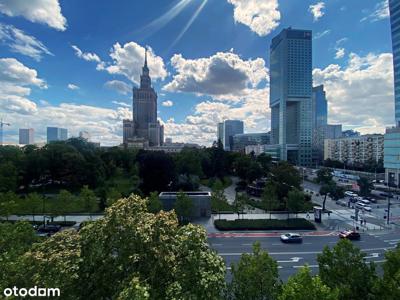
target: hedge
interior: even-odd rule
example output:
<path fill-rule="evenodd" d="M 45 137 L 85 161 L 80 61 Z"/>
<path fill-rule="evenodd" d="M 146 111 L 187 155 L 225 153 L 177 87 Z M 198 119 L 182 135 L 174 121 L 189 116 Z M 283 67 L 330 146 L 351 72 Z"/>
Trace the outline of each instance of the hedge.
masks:
<path fill-rule="evenodd" d="M 59 225 L 65 227 L 70 227 L 75 225 L 77 223 L 74 221 L 65 221 L 67 222 L 61 221 L 55 221 L 46 223 L 46 225 Z M 38 221 L 20 220 L 1 220 L 0 223 L 15 223 L 19 221 L 24 221 L 29 223 L 32 225 L 38 225 L 38 226 L 43 224 L 43 219 L 42 221 Z"/>
<path fill-rule="evenodd" d="M 225 231 L 232 230 L 314 230 L 315 228 L 314 224 L 307 220 L 302 218 L 298 218 L 296 219 L 287 219 L 283 220 L 275 219 L 247 219 L 225 220 L 226 219 L 219 220 L 215 220 L 214 223 L 215 227 L 219 230 Z"/>

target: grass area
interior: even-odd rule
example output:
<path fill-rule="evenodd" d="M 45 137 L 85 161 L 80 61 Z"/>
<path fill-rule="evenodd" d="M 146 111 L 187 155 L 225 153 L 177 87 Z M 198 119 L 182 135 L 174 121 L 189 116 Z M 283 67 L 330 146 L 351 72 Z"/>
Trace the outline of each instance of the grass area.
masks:
<path fill-rule="evenodd" d="M 222 231 L 235 230 L 314 230 L 315 226 L 311 222 L 307 220 L 302 218 L 296 219 L 288 219 L 284 220 L 270 219 L 250 219 L 228 220 L 215 220 L 214 224 L 217 229 Z"/>

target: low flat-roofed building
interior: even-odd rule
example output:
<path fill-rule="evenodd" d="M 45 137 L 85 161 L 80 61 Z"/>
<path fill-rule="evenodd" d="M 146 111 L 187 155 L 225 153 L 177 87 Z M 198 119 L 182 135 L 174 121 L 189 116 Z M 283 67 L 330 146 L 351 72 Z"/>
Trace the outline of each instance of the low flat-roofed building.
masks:
<path fill-rule="evenodd" d="M 203 191 L 195 192 L 182 192 L 190 198 L 193 204 L 192 216 L 190 216 L 194 218 L 205 217 L 211 217 L 211 192 Z M 163 209 L 168 211 L 174 209 L 177 197 L 179 192 L 163 192 L 159 194 L 159 198 L 163 206 Z"/>

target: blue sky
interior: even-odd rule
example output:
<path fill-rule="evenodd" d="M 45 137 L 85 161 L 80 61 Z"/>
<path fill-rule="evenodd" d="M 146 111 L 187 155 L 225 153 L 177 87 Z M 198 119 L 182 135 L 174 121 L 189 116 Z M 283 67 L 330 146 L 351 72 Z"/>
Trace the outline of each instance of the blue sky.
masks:
<path fill-rule="evenodd" d="M 159 118 L 165 123 L 166 135 L 176 141 L 194 142 L 208 145 L 215 139 L 217 122 L 231 118 L 244 119 L 246 132 L 268 131 L 270 126 L 268 70 L 269 66 L 269 47 L 272 37 L 287 27 L 313 30 L 313 52 L 314 84 L 325 84 L 329 103 L 329 122 L 341 123 L 347 128 L 354 128 L 364 133 L 381 132 L 394 122 L 393 84 L 390 28 L 386 1 L 368 0 L 327 0 L 323 1 L 295 0 L 151 0 L 141 1 L 121 0 L 117 1 L 95 0 L 0 0 L 0 115 L 13 125 L 5 130 L 4 141 L 17 142 L 18 128 L 31 127 L 36 131 L 35 138 L 37 142 L 45 140 L 45 126 L 60 126 L 68 128 L 71 135 L 77 135 L 80 130 L 89 131 L 93 140 L 108 145 L 120 144 L 122 138 L 121 119 L 131 117 L 131 87 L 136 84 L 143 61 L 144 47 L 148 46 L 150 50 L 149 64 L 154 86 L 159 96 L 158 102 Z"/>

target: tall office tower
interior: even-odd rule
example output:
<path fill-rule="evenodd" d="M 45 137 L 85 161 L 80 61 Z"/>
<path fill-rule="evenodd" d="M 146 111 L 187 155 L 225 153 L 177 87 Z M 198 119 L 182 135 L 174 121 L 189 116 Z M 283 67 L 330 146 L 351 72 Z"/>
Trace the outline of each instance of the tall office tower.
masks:
<path fill-rule="evenodd" d="M 321 85 L 313 88 L 312 97 L 312 114 L 313 136 L 313 163 L 322 163 L 324 156 L 323 152 L 324 148 L 325 130 L 327 126 L 327 120 L 328 108 L 326 96 L 323 85 Z"/>
<path fill-rule="evenodd" d="M 273 39 L 270 49 L 270 99 L 272 144 L 276 145 L 279 150 L 281 160 L 287 160 L 293 163 L 306 166 L 311 165 L 312 155 L 312 32 L 308 30 L 297 30 L 289 28 L 281 31 L 281 33 Z"/>
<path fill-rule="evenodd" d="M 131 139 L 134 137 L 135 131 L 134 123 L 133 121 L 128 119 L 124 119 L 123 122 L 123 142 L 124 144 L 128 143 L 129 139 Z"/>
<path fill-rule="evenodd" d="M 64 128 L 52 127 L 47 127 L 47 142 L 58 141 L 63 141 L 68 139 L 68 130 Z"/>
<path fill-rule="evenodd" d="M 217 141 L 221 141 L 222 144 L 223 137 L 223 133 L 224 123 L 222 122 L 220 123 L 218 123 L 217 134 Z"/>
<path fill-rule="evenodd" d="M 392 37 L 393 59 L 394 63 L 394 83 L 395 97 L 395 113 L 396 127 L 400 127 L 400 1 L 396 0 L 389 0 L 390 14 L 391 27 Z"/>
<path fill-rule="evenodd" d="M 22 145 L 27 145 L 34 144 L 34 129 L 30 128 L 28 129 L 19 129 L 19 144 Z"/>
<path fill-rule="evenodd" d="M 160 139 L 160 125 L 157 119 L 157 94 L 151 84 L 151 79 L 147 62 L 147 51 L 146 49 L 144 65 L 142 69 L 142 74 L 140 77 L 140 88 L 133 88 L 133 118 L 135 125 L 135 132 L 137 137 L 147 139 L 150 146 L 158 146 L 161 144 Z M 154 130 L 158 132 L 157 137 L 154 133 Z M 149 136 L 151 131 L 151 137 Z"/>
<path fill-rule="evenodd" d="M 229 151 L 233 150 L 233 136 L 237 134 L 243 134 L 244 132 L 244 124 L 242 121 L 238 120 L 227 120 L 223 122 L 223 131 L 221 143 L 223 144 L 224 150 Z"/>
<path fill-rule="evenodd" d="M 391 186 L 400 187 L 400 1 L 396 0 L 389 0 L 389 4 L 392 39 L 393 57 L 394 71 L 394 84 L 395 106 L 395 121 L 396 127 L 387 129 L 386 131 L 384 145 L 384 156 L 385 178 L 387 183 Z"/>

